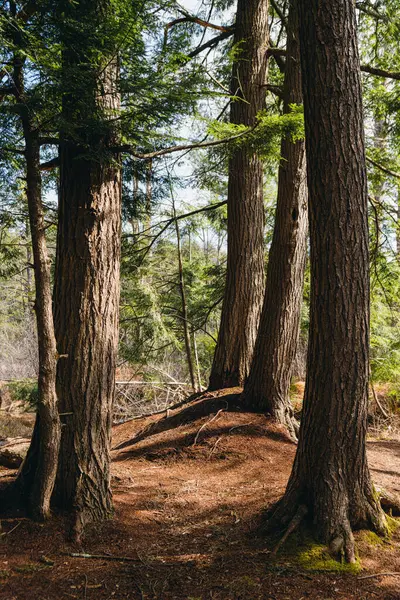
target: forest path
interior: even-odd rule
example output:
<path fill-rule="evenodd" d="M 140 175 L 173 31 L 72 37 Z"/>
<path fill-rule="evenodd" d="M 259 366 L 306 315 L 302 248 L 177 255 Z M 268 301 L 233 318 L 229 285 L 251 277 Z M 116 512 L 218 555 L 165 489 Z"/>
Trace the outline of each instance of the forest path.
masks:
<path fill-rule="evenodd" d="M 400 600 L 400 577 L 361 579 L 357 575 L 307 570 L 288 557 L 284 546 L 274 561 L 269 554 L 273 545 L 256 534 L 263 509 L 281 496 L 287 482 L 296 448 L 282 429 L 262 415 L 241 412 L 238 407 L 237 389 L 220 394 L 206 395 L 201 408 L 197 402 L 174 412 L 168 418 L 164 415 L 132 421 L 114 428 L 114 446 L 123 445 L 122 449 L 113 451 L 113 484 L 116 515 L 114 520 L 89 530 L 81 548 L 66 542 L 64 532 L 65 522 L 59 517 L 46 526 L 26 521 L 3 523 L 5 531 L 11 531 L 0 541 L 0 598 L 6 600 L 48 600 L 74 598 L 81 600 L 307 600 L 360 600 L 365 599 Z M 383 572 L 400 572 L 400 536 L 397 532 L 390 544 L 372 538 L 362 532 L 356 535 L 364 571 L 361 576 Z M 368 445 L 369 458 L 375 482 L 395 492 L 400 488 L 399 443 L 393 440 L 372 440 Z M 80 558 L 71 556 L 75 552 L 110 558 Z M 140 432 L 142 440 L 137 443 L 132 441 Z"/>

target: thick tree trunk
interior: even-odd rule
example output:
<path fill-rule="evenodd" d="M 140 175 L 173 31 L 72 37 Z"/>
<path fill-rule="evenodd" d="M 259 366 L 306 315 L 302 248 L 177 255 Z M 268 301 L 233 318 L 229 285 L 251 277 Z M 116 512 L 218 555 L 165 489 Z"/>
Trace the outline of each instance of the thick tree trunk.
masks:
<path fill-rule="evenodd" d="M 93 38 L 86 42 L 85 31 L 73 25 L 86 21 L 95 24 L 104 20 L 110 9 L 109 1 L 81 1 L 64 7 L 69 17 L 64 33 L 64 52 L 63 61 L 65 93 L 63 103 L 63 121 L 72 128 L 62 131 L 60 147 L 60 189 L 56 276 L 55 281 L 55 320 L 58 349 L 63 358 L 58 362 L 57 389 L 63 421 L 60 457 L 56 489 L 56 502 L 63 508 L 75 512 L 75 533 L 78 538 L 86 522 L 103 520 L 112 516 L 112 501 L 110 487 L 110 445 L 118 332 L 121 215 L 121 180 L 118 159 L 107 150 L 118 143 L 118 135 L 111 123 L 119 109 L 119 95 L 117 89 L 118 61 L 111 56 L 100 69 L 90 65 L 87 59 L 93 50 Z M 76 142 L 78 132 L 82 140 L 81 144 Z M 97 116 L 99 124 L 92 122 Z"/>
<path fill-rule="evenodd" d="M 305 141 L 293 143 L 290 138 L 286 137 L 282 139 L 279 173 L 277 205 L 274 232 L 269 257 L 265 298 L 250 373 L 244 389 L 244 401 L 249 407 L 270 413 L 279 423 L 287 426 L 292 436 L 296 437 L 297 426 L 288 396 L 293 361 L 294 361 L 298 342 L 305 267 L 306 263 L 308 222 Z M 284 87 L 284 112 L 289 113 L 292 104 L 302 104 L 301 76 L 297 1 L 292 0 L 288 19 L 287 40 L 287 54 Z"/>
<path fill-rule="evenodd" d="M 26 173 L 26 188 L 35 276 L 35 306 L 38 340 L 39 366 L 38 387 L 38 413 L 30 447 L 26 458 L 11 491 L 11 495 L 16 494 L 27 504 L 29 513 L 38 520 L 44 520 L 50 516 L 50 501 L 55 483 L 60 442 L 61 430 L 56 391 L 57 352 L 53 320 L 50 265 L 46 241 L 40 165 L 40 153 L 39 132 L 33 115 L 28 105 L 29 101 L 25 93 L 23 68 L 25 61 L 23 53 L 23 40 L 18 27 L 14 27 L 12 35 L 15 44 L 18 49 L 15 56 L 13 73 L 14 93 L 22 126 L 25 143 Z M 13 17 L 17 14 L 16 4 L 12 2 L 10 6 Z"/>
<path fill-rule="evenodd" d="M 229 162 L 228 201 L 228 246 L 226 283 L 219 334 L 208 388 L 213 389 L 242 385 L 248 375 L 261 312 L 264 288 L 264 217 L 263 194 L 263 164 L 259 157 L 249 149 L 244 148 L 234 152 Z M 268 46 L 268 0 L 238 0 L 234 42 L 239 54 L 233 65 L 231 94 L 240 98 L 232 102 L 230 119 L 232 123 L 250 125 L 255 123 L 257 113 L 263 108 L 265 100 L 265 86 L 267 67 L 266 50 Z"/>
<path fill-rule="evenodd" d="M 363 527 L 371 528 L 382 534 L 386 532 L 386 522 L 371 481 L 366 456 L 365 440 L 367 427 L 369 311 L 368 201 L 365 164 L 362 105 L 354 1 L 348 0 L 300 0 L 300 33 L 305 104 L 306 139 L 309 191 L 312 287 L 311 292 L 310 336 L 304 412 L 295 462 L 285 495 L 272 518 L 271 524 L 293 517 L 299 505 L 306 505 L 318 536 L 337 550 L 343 549 L 347 560 L 353 562 L 355 558 L 352 529 Z"/>

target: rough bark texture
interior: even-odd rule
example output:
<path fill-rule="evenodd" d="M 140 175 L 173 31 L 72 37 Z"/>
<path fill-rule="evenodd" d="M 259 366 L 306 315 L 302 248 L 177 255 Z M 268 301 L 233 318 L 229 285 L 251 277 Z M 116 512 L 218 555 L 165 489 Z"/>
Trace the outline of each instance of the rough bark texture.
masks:
<path fill-rule="evenodd" d="M 278 193 L 274 232 L 269 257 L 265 298 L 249 377 L 245 385 L 244 396 L 245 403 L 255 409 L 269 412 L 278 422 L 287 426 L 292 436 L 296 437 L 297 426 L 288 396 L 292 367 L 298 343 L 300 318 L 306 260 L 308 223 L 305 142 L 301 141 L 294 143 L 286 136 L 282 141 L 281 150 L 282 157 L 279 169 Z M 284 112 L 290 112 L 290 105 L 302 103 L 301 76 L 297 2 L 292 1 L 289 13 L 287 35 L 287 54 L 284 87 Z"/>
<path fill-rule="evenodd" d="M 235 152 L 229 162 L 228 203 L 228 246 L 226 283 L 220 328 L 209 385 L 210 389 L 243 385 L 249 371 L 262 306 L 264 287 L 264 217 L 263 194 L 263 165 L 259 157 L 252 150 L 242 149 Z M 240 99 L 232 102 L 230 119 L 232 123 L 250 125 L 255 123 L 256 115 L 264 107 L 267 64 L 266 52 L 268 45 L 268 0 L 238 0 L 234 42 L 239 54 L 233 65 L 231 92 Z"/>
<path fill-rule="evenodd" d="M 347 560 L 351 562 L 355 560 L 352 528 L 369 527 L 380 533 L 386 533 L 386 522 L 371 482 L 366 456 L 365 439 L 367 426 L 369 320 L 369 276 L 367 194 L 360 78 L 354 2 L 349 0 L 300 0 L 300 33 L 304 92 L 310 216 L 311 260 L 312 287 L 311 292 L 310 339 L 304 409 L 296 458 L 285 495 L 277 509 L 271 523 L 292 518 L 299 505 L 306 505 L 316 531 L 321 539 L 337 550 L 343 549 Z"/>
<path fill-rule="evenodd" d="M 50 501 L 55 483 L 60 442 L 61 431 L 56 392 L 56 377 L 57 359 L 56 344 L 53 320 L 50 263 L 47 248 L 45 232 L 44 210 L 42 200 L 42 186 L 40 170 L 40 148 L 38 127 L 33 114 L 28 105 L 29 101 L 25 93 L 24 78 L 23 38 L 16 26 L 12 31 L 13 41 L 18 49 L 15 54 L 13 73 L 14 94 L 17 104 L 25 142 L 26 174 L 26 191 L 31 235 L 35 277 L 35 308 L 38 338 L 39 367 L 38 386 L 38 413 L 31 444 L 16 481 L 12 488 L 25 502 L 31 515 L 37 519 L 42 520 L 50 517 Z M 16 18 L 16 5 L 12 1 L 10 5 L 12 16 Z"/>
<path fill-rule="evenodd" d="M 55 318 L 57 342 L 60 355 L 57 377 L 57 389 L 63 421 L 60 457 L 56 490 L 56 502 L 65 509 L 74 510 L 76 517 L 75 526 L 78 537 L 85 523 L 109 518 L 113 512 L 110 486 L 110 445 L 112 406 L 114 391 L 118 328 L 121 211 L 121 183 L 119 163 L 106 149 L 117 144 L 117 133 L 106 119 L 117 115 L 119 107 L 117 84 L 118 65 L 116 59 L 104 57 L 104 64 L 96 69 L 85 58 L 91 54 L 95 38 L 86 40 L 84 29 L 65 29 L 63 63 L 65 92 L 63 103 L 63 120 L 73 128 L 62 131 L 60 147 L 60 189 L 55 296 Z M 108 1 L 83 0 L 73 5 L 68 3 L 64 8 L 73 24 L 86 19 L 95 25 L 111 7 Z M 84 36 L 76 38 L 82 30 Z"/>

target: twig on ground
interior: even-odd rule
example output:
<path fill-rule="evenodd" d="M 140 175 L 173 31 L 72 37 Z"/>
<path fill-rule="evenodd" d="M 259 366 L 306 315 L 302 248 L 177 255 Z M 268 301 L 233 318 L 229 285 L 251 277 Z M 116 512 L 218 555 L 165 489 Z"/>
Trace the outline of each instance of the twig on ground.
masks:
<path fill-rule="evenodd" d="M 225 409 L 220 409 L 214 416 L 203 424 L 198 431 L 196 435 L 194 440 L 193 445 L 194 446 L 196 445 L 200 434 L 204 428 L 212 422 L 216 420 L 221 413 L 224 412 Z"/>
<path fill-rule="evenodd" d="M 291 521 L 285 533 L 281 539 L 275 547 L 272 553 L 272 556 L 276 556 L 277 553 L 280 548 L 285 542 L 288 538 L 299 526 L 301 522 L 307 513 L 309 511 L 305 505 L 300 505 L 295 515 Z"/>
<path fill-rule="evenodd" d="M 382 573 L 372 574 L 358 577 L 359 580 L 362 580 L 376 578 L 386 576 L 400 576 L 400 572 L 384 572 Z"/>
<path fill-rule="evenodd" d="M 10 531 L 1 533 L 0 536 L 1 537 L 9 535 L 14 531 L 21 525 L 22 521 L 19 521 L 16 526 L 13 527 Z"/>
<path fill-rule="evenodd" d="M 121 557 L 109 555 L 102 555 L 83 553 L 66 553 L 66 556 L 69 556 L 73 558 L 90 559 L 96 559 L 109 561 L 126 562 L 133 562 L 137 563 L 141 562 L 138 558 L 125 557 Z"/>
<path fill-rule="evenodd" d="M 221 439 L 223 439 L 222 436 L 218 438 L 212 448 L 209 454 L 208 459 L 208 461 L 211 457 L 213 453 Z"/>

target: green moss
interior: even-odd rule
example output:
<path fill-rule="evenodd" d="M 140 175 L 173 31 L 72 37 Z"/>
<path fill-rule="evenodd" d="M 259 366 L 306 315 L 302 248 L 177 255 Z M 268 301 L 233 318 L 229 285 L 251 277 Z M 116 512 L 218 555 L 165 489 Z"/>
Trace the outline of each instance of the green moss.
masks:
<path fill-rule="evenodd" d="M 10 571 L 8 570 L 0 570 L 0 580 L 8 578 L 10 575 Z"/>
<path fill-rule="evenodd" d="M 315 542 L 309 533 L 299 531 L 290 538 L 280 553 L 285 562 L 289 561 L 307 571 L 324 572 L 347 573 L 358 574 L 361 570 L 361 566 L 358 558 L 356 563 L 352 564 L 336 560 L 329 552 L 327 546 Z"/>
<path fill-rule="evenodd" d="M 313 571 L 336 572 L 357 574 L 362 569 L 358 559 L 356 563 L 352 564 L 338 561 L 330 554 L 326 546 L 314 543 L 310 543 L 308 546 L 300 550 L 298 554 L 298 564 L 306 570 Z"/>
<path fill-rule="evenodd" d="M 375 532 L 371 531 L 362 531 L 359 536 L 360 540 L 361 541 L 373 546 L 380 546 L 385 545 L 386 542 L 387 544 L 387 538 L 383 538 L 377 535 Z"/>
<path fill-rule="evenodd" d="M 395 533 L 396 531 L 400 526 L 400 520 L 393 517 L 389 515 L 386 515 L 388 530 L 389 537 Z"/>

